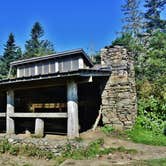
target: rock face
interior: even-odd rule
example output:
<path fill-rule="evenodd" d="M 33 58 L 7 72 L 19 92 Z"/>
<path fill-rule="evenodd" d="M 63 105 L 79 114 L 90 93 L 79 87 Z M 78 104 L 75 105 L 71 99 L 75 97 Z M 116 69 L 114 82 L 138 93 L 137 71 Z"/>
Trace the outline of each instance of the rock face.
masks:
<path fill-rule="evenodd" d="M 104 124 L 112 124 L 115 129 L 120 130 L 127 129 L 132 127 L 135 121 L 135 119 L 137 115 L 137 101 L 136 97 L 135 76 L 134 67 L 132 54 L 125 49 L 124 47 L 120 46 L 116 46 L 112 47 L 106 47 L 103 49 L 101 49 L 101 63 L 103 67 L 111 67 L 112 71 L 112 73 L 110 77 L 107 81 L 103 88 L 102 97 L 102 103 L 101 107 L 102 113 L 102 120 Z"/>

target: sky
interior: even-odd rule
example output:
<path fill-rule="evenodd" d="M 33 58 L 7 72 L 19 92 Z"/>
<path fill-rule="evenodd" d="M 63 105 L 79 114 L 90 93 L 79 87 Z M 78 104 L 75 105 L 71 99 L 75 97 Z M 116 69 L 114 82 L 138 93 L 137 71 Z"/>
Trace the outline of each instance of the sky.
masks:
<path fill-rule="evenodd" d="M 16 44 L 20 46 L 24 50 L 25 41 L 29 39 L 29 35 L 34 22 L 39 21 L 43 27 L 45 32 L 44 38 L 50 40 L 55 46 L 55 51 L 61 51 L 73 49 L 78 48 L 83 48 L 87 52 L 92 52 L 95 50 L 99 50 L 103 47 L 110 44 L 115 37 L 118 31 L 120 31 L 122 14 L 121 11 L 122 0 L 1 0 L 0 9 L 0 54 L 2 54 L 3 49 L 4 45 L 8 38 L 10 32 L 14 33 L 16 41 Z"/>

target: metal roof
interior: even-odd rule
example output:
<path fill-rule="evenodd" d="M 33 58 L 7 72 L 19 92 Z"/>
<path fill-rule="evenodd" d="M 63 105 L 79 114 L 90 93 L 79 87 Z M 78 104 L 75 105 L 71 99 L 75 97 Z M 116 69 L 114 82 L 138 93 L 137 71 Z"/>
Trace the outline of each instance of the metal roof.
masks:
<path fill-rule="evenodd" d="M 74 49 L 76 50 L 72 50 L 61 52 L 54 54 L 43 56 L 30 58 L 28 59 L 18 60 L 10 63 L 11 66 L 16 66 L 29 63 L 37 62 L 50 59 L 58 58 L 63 57 L 70 56 L 78 54 L 80 54 L 91 67 L 93 67 L 93 64 L 91 60 L 88 55 L 87 55 L 83 49 Z"/>

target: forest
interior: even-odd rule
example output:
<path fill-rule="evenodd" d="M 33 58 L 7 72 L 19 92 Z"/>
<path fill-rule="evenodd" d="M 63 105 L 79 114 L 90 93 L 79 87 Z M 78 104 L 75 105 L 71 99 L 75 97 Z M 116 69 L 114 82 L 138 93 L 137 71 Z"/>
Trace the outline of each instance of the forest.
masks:
<path fill-rule="evenodd" d="M 134 55 L 137 90 L 138 108 L 138 116 L 135 125 L 132 130 L 129 134 L 135 141 L 141 142 L 145 142 L 153 144 L 162 145 L 166 145 L 165 139 L 166 131 L 166 19 L 165 10 L 166 0 L 144 0 L 143 2 L 138 0 L 125 0 L 124 4 L 122 7 L 123 19 L 122 21 L 123 25 L 120 32 L 117 35 L 115 39 L 110 45 L 121 45 L 127 48 Z M 16 43 L 15 38 L 13 33 L 10 33 L 7 41 L 4 46 L 4 50 L 0 58 L 0 79 L 4 79 L 8 77 L 9 70 L 10 66 L 10 62 L 20 59 L 30 58 L 36 56 L 40 56 L 55 53 L 54 45 L 47 39 L 43 39 L 44 34 L 44 30 L 42 26 L 39 22 L 35 22 L 31 30 L 29 38 L 25 43 L 25 47 L 24 52 Z M 97 60 L 100 59 L 99 54 L 93 55 Z M 153 137 L 151 139 L 146 137 L 146 140 L 142 140 L 148 135 Z"/>
<path fill-rule="evenodd" d="M 165 14 L 162 19 L 162 13 L 165 9 L 166 0 L 145 0 L 143 3 L 143 11 L 140 5 L 140 1 L 136 0 L 126 0 L 124 5 L 122 7 L 122 11 L 124 15 L 122 31 L 121 35 L 115 39 L 112 43 L 112 45 L 122 45 L 129 49 L 128 50 L 132 52 L 134 56 L 135 62 L 136 83 L 137 87 L 138 114 L 137 120 L 132 132 L 130 132 L 132 138 L 136 141 L 140 142 L 144 142 L 152 144 L 165 144 L 165 139 L 163 135 L 166 135 L 166 25 Z"/>

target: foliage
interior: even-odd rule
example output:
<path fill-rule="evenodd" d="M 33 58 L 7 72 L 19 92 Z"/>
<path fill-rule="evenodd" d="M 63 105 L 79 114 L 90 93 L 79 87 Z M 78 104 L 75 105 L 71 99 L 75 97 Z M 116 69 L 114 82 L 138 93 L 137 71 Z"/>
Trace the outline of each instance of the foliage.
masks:
<path fill-rule="evenodd" d="M 113 126 L 111 125 L 106 125 L 101 128 L 101 129 L 104 133 L 108 135 L 112 133 L 114 130 Z"/>
<path fill-rule="evenodd" d="M 3 55 L 0 59 L 0 66 L 1 70 L 0 74 L 0 78 L 5 78 L 7 75 L 9 71 L 10 65 L 11 62 L 20 58 L 22 54 L 21 50 L 17 45 L 16 47 L 14 35 L 11 32 L 9 36 L 9 37 L 4 47 L 4 51 Z"/>
<path fill-rule="evenodd" d="M 32 57 L 45 55 L 55 53 L 53 46 L 53 45 L 50 41 L 46 40 L 42 40 L 41 38 L 43 37 L 44 33 L 44 31 L 40 23 L 38 22 L 37 22 L 33 25 L 30 36 L 31 37 L 30 40 L 26 41 L 25 48 L 26 50 L 25 51 L 24 58 L 30 58 Z"/>
<path fill-rule="evenodd" d="M 136 128 L 141 128 L 141 130 L 145 130 L 145 133 L 149 132 L 153 135 L 160 135 L 162 140 L 164 138 L 165 128 L 164 124 L 166 120 L 166 60 L 166 34 L 163 27 L 161 23 L 165 22 L 160 19 L 160 15 L 163 7 L 166 1 L 159 1 L 146 0 L 145 5 L 147 10 L 145 14 L 146 26 L 142 31 L 143 32 L 147 31 L 151 33 L 141 35 L 136 37 L 129 33 L 122 34 L 122 35 L 113 41 L 112 45 L 122 45 L 126 47 L 133 54 L 135 58 L 136 84 L 138 97 L 138 117 L 136 121 Z M 152 142 L 146 138 L 148 142 Z M 146 142 L 144 139 L 141 141 Z M 134 134 L 136 129 L 134 129 Z M 156 6 L 156 8 L 153 7 Z M 138 138 L 140 140 L 142 139 Z M 155 137 L 154 140 L 155 143 Z"/>
<path fill-rule="evenodd" d="M 166 121 L 164 124 L 163 134 L 166 136 Z"/>
<path fill-rule="evenodd" d="M 166 77 L 165 79 L 166 71 L 166 38 L 166 34 L 162 32 L 158 31 L 155 31 L 149 39 L 148 37 L 148 42 L 149 44 L 147 48 L 146 53 L 142 59 L 139 59 L 139 65 L 141 66 L 137 66 L 136 77 L 137 81 L 138 103 L 138 115 L 139 115 L 136 122 L 138 126 L 140 126 L 155 133 L 163 133 L 164 127 L 164 123 L 166 120 Z"/>
<path fill-rule="evenodd" d="M 93 62 L 93 64 L 100 64 L 101 60 L 101 57 L 99 52 L 94 53 L 96 54 L 91 55 L 91 58 Z"/>
<path fill-rule="evenodd" d="M 18 47 L 15 43 L 15 39 L 13 34 L 11 32 L 8 39 L 5 45 L 4 46 L 4 52 L 2 56 L 0 58 L 0 70 L 1 68 L 0 75 L 0 79 L 2 79 L 7 78 L 10 68 L 10 63 L 13 61 L 20 59 L 30 58 L 30 57 L 46 55 L 50 54 L 55 53 L 55 51 L 53 45 L 50 41 L 46 40 L 43 40 L 42 38 L 44 34 L 44 31 L 42 27 L 39 22 L 36 22 L 32 28 L 30 36 L 31 36 L 30 40 L 26 41 L 25 48 L 25 53 L 23 54 L 20 47 Z M 12 70 L 12 75 L 15 75 L 15 70 Z"/>
<path fill-rule="evenodd" d="M 166 146 L 166 137 L 161 133 L 154 133 L 153 131 L 147 130 L 136 125 L 132 130 L 127 130 L 126 132 L 129 138 L 135 142 L 140 143 L 151 145 L 162 146 Z"/>
<path fill-rule="evenodd" d="M 122 35 L 118 37 L 112 42 L 112 46 L 118 45 L 123 46 L 129 50 L 129 51 L 133 51 L 135 49 L 136 45 L 135 43 L 137 42 L 135 40 L 130 33 L 123 33 Z"/>
<path fill-rule="evenodd" d="M 140 1 L 141 0 L 125 0 L 125 4 L 123 5 L 122 6 L 122 11 L 124 15 L 123 24 L 124 24 L 122 28 L 123 32 L 123 33 L 127 33 L 131 34 L 131 35 L 136 37 L 140 32 L 140 30 L 142 26 L 141 19 L 142 21 L 141 13 L 139 9 Z"/>
<path fill-rule="evenodd" d="M 160 16 L 161 11 L 164 9 L 164 4 L 165 6 L 166 2 L 165 0 L 145 0 L 145 5 L 144 5 L 146 9 L 145 16 L 145 27 L 148 32 L 154 31 L 158 29 L 163 30 L 165 30 L 166 28 L 166 20 L 162 20 Z"/>

